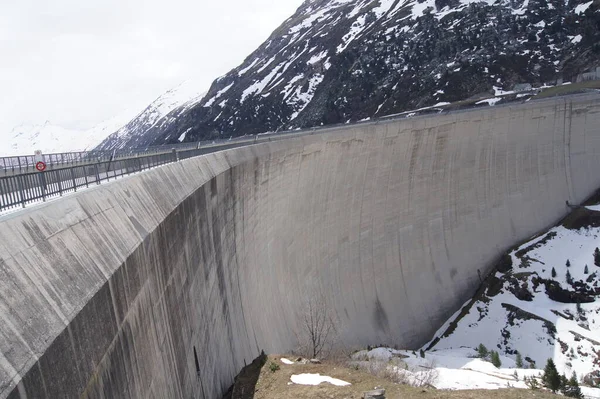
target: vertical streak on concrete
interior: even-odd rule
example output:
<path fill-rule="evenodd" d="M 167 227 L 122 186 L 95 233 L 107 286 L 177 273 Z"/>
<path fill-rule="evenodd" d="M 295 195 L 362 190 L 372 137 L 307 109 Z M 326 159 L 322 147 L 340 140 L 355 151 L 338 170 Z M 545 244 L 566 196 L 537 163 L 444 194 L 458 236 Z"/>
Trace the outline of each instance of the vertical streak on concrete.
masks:
<path fill-rule="evenodd" d="M 564 141 L 565 167 L 565 171 L 566 181 L 568 189 L 568 199 L 569 203 L 573 203 L 575 197 L 574 192 L 572 180 L 571 153 L 571 124 L 572 108 L 572 104 L 566 100 L 564 100 L 564 114 L 563 123 Z"/>

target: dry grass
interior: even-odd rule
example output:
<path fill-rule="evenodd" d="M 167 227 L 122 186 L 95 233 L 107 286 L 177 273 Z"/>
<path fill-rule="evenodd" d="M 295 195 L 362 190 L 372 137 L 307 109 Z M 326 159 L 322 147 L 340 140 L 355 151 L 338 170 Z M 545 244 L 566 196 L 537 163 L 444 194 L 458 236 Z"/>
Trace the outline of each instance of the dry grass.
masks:
<path fill-rule="evenodd" d="M 360 399 L 363 392 L 379 387 L 386 388 L 386 398 L 412 398 L 433 399 L 444 398 L 485 399 L 526 399 L 530 398 L 547 399 L 557 398 L 557 396 L 547 392 L 515 389 L 459 391 L 443 391 L 430 388 L 418 388 L 394 383 L 384 378 L 377 377 L 365 371 L 355 369 L 336 364 L 300 364 L 286 365 L 280 362 L 280 356 L 270 356 L 260 372 L 253 395 L 242 396 L 246 398 L 267 399 L 318 398 L 343 399 Z M 289 384 L 292 374 L 317 373 L 350 382 L 352 386 L 338 387 L 327 383 L 323 383 L 318 386 L 308 386 Z M 270 362 L 275 362 L 280 366 L 279 370 L 272 372 L 269 367 Z"/>

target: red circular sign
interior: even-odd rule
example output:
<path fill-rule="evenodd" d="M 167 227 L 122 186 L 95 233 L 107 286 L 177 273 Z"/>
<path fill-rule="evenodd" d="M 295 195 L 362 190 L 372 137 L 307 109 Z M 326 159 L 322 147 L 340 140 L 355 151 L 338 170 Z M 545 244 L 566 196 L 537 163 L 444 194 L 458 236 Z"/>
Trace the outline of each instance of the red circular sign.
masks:
<path fill-rule="evenodd" d="M 46 168 L 46 164 L 44 162 L 40 161 L 41 162 L 37 162 L 35 166 L 38 171 L 43 172 Z"/>

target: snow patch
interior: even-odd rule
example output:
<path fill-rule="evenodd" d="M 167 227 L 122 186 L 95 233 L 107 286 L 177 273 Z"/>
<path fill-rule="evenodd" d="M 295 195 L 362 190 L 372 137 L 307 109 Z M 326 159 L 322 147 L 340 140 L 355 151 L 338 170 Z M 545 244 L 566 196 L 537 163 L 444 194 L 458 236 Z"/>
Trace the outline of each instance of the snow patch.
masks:
<path fill-rule="evenodd" d="M 315 386 L 325 382 L 338 386 L 347 386 L 351 384 L 342 380 L 326 376 L 322 376 L 319 374 L 300 374 L 298 375 L 292 375 L 291 380 L 294 384 L 303 385 L 310 385 Z"/>
<path fill-rule="evenodd" d="M 589 1 L 589 2 L 577 5 L 574 10 L 575 14 L 583 14 L 590 6 L 593 2 L 594 1 Z"/>

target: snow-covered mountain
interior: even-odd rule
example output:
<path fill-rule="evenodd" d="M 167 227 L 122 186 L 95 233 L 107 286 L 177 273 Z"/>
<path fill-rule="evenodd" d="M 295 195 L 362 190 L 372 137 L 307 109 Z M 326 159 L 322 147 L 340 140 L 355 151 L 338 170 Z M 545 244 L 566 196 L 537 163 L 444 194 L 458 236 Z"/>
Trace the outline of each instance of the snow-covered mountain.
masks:
<path fill-rule="evenodd" d="M 128 110 L 87 130 L 73 130 L 54 125 L 48 121 L 42 124 L 23 124 L 14 128 L 6 137 L 7 147 L 0 149 L 0 155 L 29 155 L 39 148 L 45 153 L 79 151 L 98 149 L 111 150 L 115 148 L 122 148 L 123 143 L 136 143 L 136 138 L 142 135 L 151 128 L 163 126 L 171 121 L 173 117 L 165 118 L 170 113 L 177 114 L 198 102 L 203 96 L 192 81 L 186 81 L 175 88 L 168 91 L 159 97 L 141 112 Z"/>
<path fill-rule="evenodd" d="M 205 98 L 184 110 L 170 115 L 169 122 L 157 126 L 123 144 L 129 146 L 175 142 L 181 138 L 191 141 L 359 120 L 370 117 L 387 115 L 428 106 L 441 102 L 452 102 L 504 89 L 509 90 L 517 83 L 544 84 L 562 78 L 566 80 L 600 63 L 600 0 L 308 0 L 238 67 L 214 81 Z"/>
<path fill-rule="evenodd" d="M 518 351 L 524 360 L 524 367 L 543 369 L 547 359 L 552 358 L 560 372 L 570 376 L 574 371 L 579 378 L 600 386 L 600 249 L 600 205 L 578 208 L 559 225 L 512 250 L 498 265 L 498 271 L 488 277 L 475 297 L 464 305 L 438 332 L 433 341 L 423 348 L 444 351 L 465 348 L 476 348 L 480 343 L 514 361 Z"/>
<path fill-rule="evenodd" d="M 107 150 L 118 149 L 126 147 L 133 148 L 147 146 L 148 142 L 145 138 L 145 136 L 155 130 L 163 130 L 167 128 L 176 121 L 179 116 L 199 102 L 203 98 L 206 93 L 198 90 L 198 86 L 191 80 L 185 82 L 161 95 L 140 113 L 117 130 L 116 129 L 109 135 L 97 146 L 96 150 Z M 184 141 L 186 132 L 183 132 L 169 141 Z"/>
<path fill-rule="evenodd" d="M 32 155 L 35 150 L 39 149 L 46 153 L 65 151 L 78 151 L 86 148 L 89 143 L 85 143 L 80 131 L 67 129 L 51 124 L 48 120 L 43 124 L 38 125 L 30 124 L 23 124 L 14 128 L 8 135 L 9 146 L 4 146 L 1 152 L 2 156 L 15 155 Z"/>

